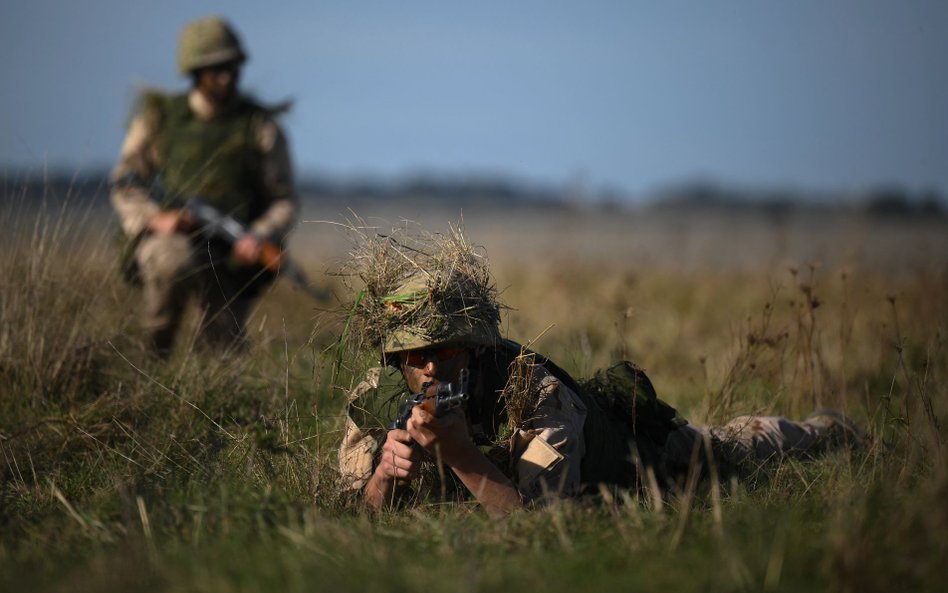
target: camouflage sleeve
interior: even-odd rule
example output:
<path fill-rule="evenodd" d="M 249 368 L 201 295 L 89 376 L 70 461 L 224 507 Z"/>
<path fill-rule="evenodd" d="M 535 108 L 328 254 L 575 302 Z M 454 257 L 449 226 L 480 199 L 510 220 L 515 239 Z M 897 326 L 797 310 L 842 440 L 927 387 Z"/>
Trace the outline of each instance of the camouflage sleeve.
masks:
<path fill-rule="evenodd" d="M 351 416 L 347 414 L 343 436 L 339 451 L 340 488 L 344 491 L 360 491 L 368 481 L 374 470 L 376 452 L 382 444 L 377 436 L 357 425 Z"/>
<path fill-rule="evenodd" d="M 363 380 L 349 392 L 347 410 L 343 435 L 338 454 L 340 478 L 340 489 L 346 492 L 360 491 L 368 481 L 374 471 L 378 455 L 386 437 L 388 420 L 393 410 L 391 406 L 399 401 L 395 394 L 401 393 L 400 374 L 393 373 L 391 368 L 377 368 L 368 369 Z"/>
<path fill-rule="evenodd" d="M 262 156 L 262 182 L 269 205 L 262 215 L 253 221 L 251 225 L 252 232 L 261 237 L 279 241 L 285 239 L 295 222 L 298 205 L 294 187 L 292 166 L 287 139 L 277 123 L 270 118 L 262 120 L 258 128 L 257 140 Z"/>
<path fill-rule="evenodd" d="M 583 428 L 586 416 L 586 409 L 579 396 L 551 375 L 545 374 L 539 381 L 539 398 L 534 413 L 511 438 L 511 452 L 514 482 L 526 502 L 578 495 L 581 487 L 580 467 L 585 451 Z"/>
<path fill-rule="evenodd" d="M 111 201 L 126 235 L 133 237 L 143 232 L 149 221 L 160 209 L 149 197 L 146 184 L 155 174 L 157 170 L 154 143 L 154 131 L 148 124 L 145 116 L 140 114 L 132 119 L 121 149 L 119 159 L 111 174 L 112 188 L 110 195 Z"/>

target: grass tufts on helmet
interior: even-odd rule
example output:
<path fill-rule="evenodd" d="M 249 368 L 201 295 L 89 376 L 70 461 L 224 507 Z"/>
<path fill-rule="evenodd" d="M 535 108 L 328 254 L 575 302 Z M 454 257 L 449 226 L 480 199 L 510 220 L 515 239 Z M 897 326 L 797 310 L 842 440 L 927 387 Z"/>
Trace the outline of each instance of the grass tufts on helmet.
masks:
<path fill-rule="evenodd" d="M 357 219 L 348 229 L 353 246 L 341 273 L 354 297 L 346 308 L 346 320 L 340 340 L 340 349 L 352 348 L 359 351 L 379 351 L 384 354 L 448 344 L 491 345 L 500 341 L 499 329 L 501 304 L 484 249 L 468 243 L 461 224 L 451 224 L 447 233 L 430 233 L 411 221 L 384 232 Z"/>

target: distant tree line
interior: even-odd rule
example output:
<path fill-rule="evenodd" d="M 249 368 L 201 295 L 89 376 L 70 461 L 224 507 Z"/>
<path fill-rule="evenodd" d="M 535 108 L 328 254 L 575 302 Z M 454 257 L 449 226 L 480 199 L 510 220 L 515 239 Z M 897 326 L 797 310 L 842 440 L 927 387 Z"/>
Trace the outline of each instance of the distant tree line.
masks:
<path fill-rule="evenodd" d="M 715 183 L 697 182 L 674 187 L 661 191 L 648 201 L 653 208 L 666 211 L 687 210 L 757 210 L 776 216 L 798 211 L 832 210 L 864 213 L 871 216 L 890 217 L 944 217 L 948 212 L 948 205 L 944 196 L 934 189 L 914 192 L 896 185 L 881 186 L 857 192 L 816 192 L 787 189 L 755 189 L 737 188 Z"/>
<path fill-rule="evenodd" d="M 585 191 L 579 196 L 574 187 L 545 186 L 499 175 L 457 176 L 420 174 L 400 179 L 389 179 L 364 177 L 343 179 L 322 175 L 303 175 L 297 183 L 301 198 L 345 205 L 406 200 L 446 203 L 463 207 L 538 207 L 565 209 L 592 208 L 619 210 L 631 207 L 642 207 L 665 212 L 688 211 L 753 211 L 777 217 L 795 212 L 829 210 L 860 213 L 871 216 L 913 218 L 942 218 L 948 216 L 948 205 L 944 196 L 935 189 L 915 192 L 896 185 L 881 186 L 856 193 L 815 192 L 791 189 L 750 189 L 714 182 L 693 182 L 669 187 L 648 196 L 632 196 L 613 187 L 597 191 Z M 0 189 L 4 199 L 20 197 L 30 202 L 41 200 L 49 202 L 102 200 L 105 205 L 108 194 L 108 170 L 102 169 L 81 172 L 8 170 L 0 169 Z"/>

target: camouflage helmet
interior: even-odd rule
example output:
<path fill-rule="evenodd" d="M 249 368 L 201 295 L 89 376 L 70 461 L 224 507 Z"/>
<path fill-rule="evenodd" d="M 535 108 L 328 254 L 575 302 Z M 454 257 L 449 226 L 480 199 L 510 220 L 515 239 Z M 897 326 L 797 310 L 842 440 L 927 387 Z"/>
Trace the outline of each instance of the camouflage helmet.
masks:
<path fill-rule="evenodd" d="M 455 291 L 444 291 L 444 283 L 429 274 L 418 271 L 392 293 L 379 298 L 390 318 L 389 331 L 385 333 L 381 344 L 383 353 L 388 354 L 452 344 L 474 346 L 494 346 L 502 340 L 498 328 L 500 320 L 499 307 L 494 301 L 484 299 L 461 286 Z M 483 287 L 468 286 L 477 290 Z M 474 301 L 480 301 L 480 305 L 474 305 Z M 455 278 L 451 282 L 457 283 L 459 279 Z"/>
<path fill-rule="evenodd" d="M 247 56 L 234 29 L 223 18 L 212 16 L 190 22 L 183 28 L 179 40 L 177 54 L 179 73 L 184 76 L 201 68 L 225 63 L 233 61 L 242 62 L 246 60 Z"/>
<path fill-rule="evenodd" d="M 373 228 L 358 219 L 359 226 L 352 226 L 353 247 L 340 275 L 365 284 L 344 307 L 345 319 L 339 341 L 337 360 L 341 361 L 344 348 L 354 352 L 390 354 L 411 350 L 452 344 L 460 346 L 495 346 L 503 341 L 499 329 L 503 306 L 490 271 L 488 259 L 483 249 L 468 242 L 460 225 L 449 225 L 449 233 L 430 233 L 416 223 L 406 222 L 385 233 L 364 231 Z"/>

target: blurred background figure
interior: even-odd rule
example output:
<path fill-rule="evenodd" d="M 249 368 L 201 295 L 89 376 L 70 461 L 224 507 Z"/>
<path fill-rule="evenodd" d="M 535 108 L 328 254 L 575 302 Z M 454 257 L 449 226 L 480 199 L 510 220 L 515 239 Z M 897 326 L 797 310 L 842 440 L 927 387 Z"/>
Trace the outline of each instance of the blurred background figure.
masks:
<path fill-rule="evenodd" d="M 238 83 L 247 55 L 233 27 L 220 17 L 208 17 L 188 23 L 181 32 L 177 55 L 179 73 L 191 79 L 191 89 L 177 95 L 151 91 L 142 93 L 127 132 L 117 165 L 113 168 L 111 199 L 128 241 L 122 258 L 126 276 L 142 285 L 143 321 L 153 353 L 167 358 L 189 300 L 196 296 L 202 310 L 199 334 L 214 346 L 226 347 L 244 343 L 244 322 L 254 299 L 274 276 L 260 261 L 265 243 L 282 244 L 295 220 L 297 208 L 287 141 L 274 117 L 286 108 L 268 108 L 239 92 Z M 227 238 L 207 230 L 226 223 L 230 232 Z"/>

